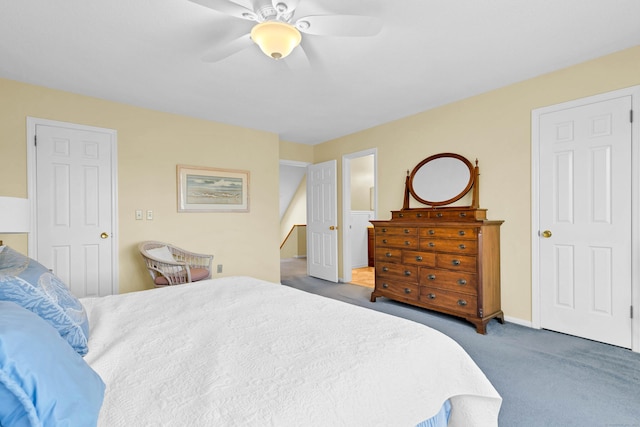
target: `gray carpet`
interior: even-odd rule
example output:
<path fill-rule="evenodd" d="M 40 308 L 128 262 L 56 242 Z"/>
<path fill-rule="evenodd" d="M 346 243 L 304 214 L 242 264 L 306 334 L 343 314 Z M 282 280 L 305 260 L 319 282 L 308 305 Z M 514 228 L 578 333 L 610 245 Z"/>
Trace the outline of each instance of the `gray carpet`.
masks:
<path fill-rule="evenodd" d="M 288 259 L 281 262 L 281 280 L 284 285 L 415 321 L 440 331 L 457 341 L 469 354 L 483 371 L 503 398 L 499 421 L 501 427 L 575 426 L 640 427 L 640 354 L 621 348 L 549 331 L 533 329 L 507 322 L 503 325 L 493 319 L 487 326 L 487 335 L 476 334 L 474 326 L 464 320 L 381 298 L 375 303 L 369 302 L 370 289 L 360 286 L 329 282 L 306 276 L 306 259 Z"/>

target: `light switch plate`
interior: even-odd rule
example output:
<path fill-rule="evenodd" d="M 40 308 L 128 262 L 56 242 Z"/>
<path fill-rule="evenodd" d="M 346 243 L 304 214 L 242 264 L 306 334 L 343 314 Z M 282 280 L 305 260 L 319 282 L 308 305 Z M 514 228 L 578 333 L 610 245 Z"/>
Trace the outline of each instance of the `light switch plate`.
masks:
<path fill-rule="evenodd" d="M 142 220 L 143 218 L 143 211 L 141 210 L 136 210 L 135 213 L 135 219 L 138 220 Z"/>

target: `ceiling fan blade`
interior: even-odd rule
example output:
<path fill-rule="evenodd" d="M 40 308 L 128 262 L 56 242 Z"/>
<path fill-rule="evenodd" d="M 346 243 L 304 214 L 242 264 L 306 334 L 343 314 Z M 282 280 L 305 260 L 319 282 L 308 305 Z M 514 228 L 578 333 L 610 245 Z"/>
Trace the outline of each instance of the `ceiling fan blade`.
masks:
<path fill-rule="evenodd" d="M 295 48 L 284 60 L 288 68 L 294 71 L 310 69 L 312 66 L 310 59 L 307 53 L 301 44 Z"/>
<path fill-rule="evenodd" d="M 189 1 L 222 13 L 239 18 L 256 21 L 256 16 L 253 11 L 229 0 L 189 0 Z"/>
<path fill-rule="evenodd" d="M 206 62 L 217 62 L 232 55 L 253 45 L 254 44 L 250 37 L 250 34 L 246 34 L 233 40 L 213 49 L 207 53 L 201 59 Z"/>
<path fill-rule="evenodd" d="M 354 15 L 312 15 L 303 17 L 296 21 L 295 26 L 301 32 L 313 35 L 358 37 L 359 36 L 373 36 L 379 33 L 382 28 L 382 21 L 377 17 Z"/>

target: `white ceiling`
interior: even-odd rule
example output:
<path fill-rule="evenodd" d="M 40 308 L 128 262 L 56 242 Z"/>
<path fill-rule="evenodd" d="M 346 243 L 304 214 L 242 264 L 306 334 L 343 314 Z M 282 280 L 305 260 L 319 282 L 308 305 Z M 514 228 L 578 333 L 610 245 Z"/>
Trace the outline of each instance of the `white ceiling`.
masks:
<path fill-rule="evenodd" d="M 0 77 L 21 81 L 167 112 L 273 132 L 286 141 L 315 144 L 636 45 L 640 45 L 640 0 L 301 0 L 296 16 L 311 14 L 366 14 L 382 18 L 383 29 L 376 37 L 354 38 L 303 35 L 303 48 L 315 59 L 313 69 L 290 69 L 285 61 L 275 61 L 263 55 L 255 45 L 212 65 L 200 60 L 212 47 L 249 32 L 252 22 L 234 18 L 185 0 L 0 0 Z M 234 0 L 242 5 L 250 0 Z"/>

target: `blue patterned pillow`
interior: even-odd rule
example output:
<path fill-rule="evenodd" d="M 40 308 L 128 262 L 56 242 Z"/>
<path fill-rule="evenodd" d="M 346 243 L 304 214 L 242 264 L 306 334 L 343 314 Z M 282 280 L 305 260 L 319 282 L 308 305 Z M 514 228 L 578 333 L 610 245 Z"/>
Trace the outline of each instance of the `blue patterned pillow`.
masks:
<path fill-rule="evenodd" d="M 75 351 L 84 356 L 88 350 L 87 342 L 89 335 L 88 319 L 84 308 L 78 299 L 72 295 L 65 284 L 45 267 L 37 262 L 5 246 L 0 253 L 0 300 L 15 302 L 25 308 L 37 314 L 52 325 L 67 342 L 72 346 Z"/>
<path fill-rule="evenodd" d="M 0 425 L 20 427 L 49 426 L 70 426 L 95 427 L 104 396 L 105 386 L 101 378 L 60 336 L 50 324 L 32 312 L 12 302 L 0 301 Z"/>

